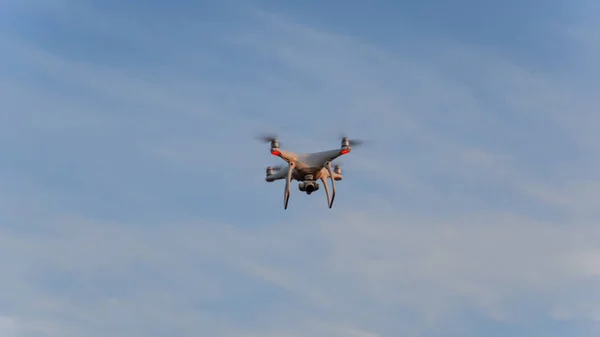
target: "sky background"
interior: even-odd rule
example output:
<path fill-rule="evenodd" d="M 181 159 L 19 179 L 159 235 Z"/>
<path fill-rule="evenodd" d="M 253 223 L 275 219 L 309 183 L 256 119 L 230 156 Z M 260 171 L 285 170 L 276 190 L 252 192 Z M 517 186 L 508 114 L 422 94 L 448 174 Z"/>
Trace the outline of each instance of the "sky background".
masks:
<path fill-rule="evenodd" d="M 600 5 L 594 0 L 420 1 L 267 1 L 0 0 L 0 337 L 134 337 L 193 336 L 230 337 L 367 337 L 508 336 L 583 337 L 600 335 L 600 132 L 600 65 Z M 371 142 L 341 159 L 344 171 L 333 209 L 328 209 L 324 193 L 301 194 L 294 183 L 288 211 L 283 211 L 283 182 L 265 183 L 264 168 L 279 162 L 253 137 L 260 132 L 277 132 L 283 148 L 303 152 L 338 148 L 340 132 Z"/>

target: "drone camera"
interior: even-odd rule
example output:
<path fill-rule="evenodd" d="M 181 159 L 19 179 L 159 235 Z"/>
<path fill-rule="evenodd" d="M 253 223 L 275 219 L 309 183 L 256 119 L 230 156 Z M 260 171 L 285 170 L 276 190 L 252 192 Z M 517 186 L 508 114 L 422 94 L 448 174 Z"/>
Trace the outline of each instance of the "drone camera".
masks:
<path fill-rule="evenodd" d="M 318 190 L 319 189 L 319 185 L 317 182 L 313 181 L 307 181 L 300 183 L 298 186 L 300 191 L 305 192 L 308 194 L 310 194 L 313 192 Z"/>

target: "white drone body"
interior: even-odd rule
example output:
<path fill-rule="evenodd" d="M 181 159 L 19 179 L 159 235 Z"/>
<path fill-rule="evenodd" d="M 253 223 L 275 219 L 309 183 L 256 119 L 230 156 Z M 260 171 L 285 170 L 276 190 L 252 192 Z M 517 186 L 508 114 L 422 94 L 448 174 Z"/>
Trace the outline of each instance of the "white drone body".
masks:
<path fill-rule="evenodd" d="M 296 153 L 279 149 L 279 142 L 274 137 L 265 139 L 271 143 L 271 154 L 280 158 L 287 162 L 287 167 L 267 167 L 265 180 L 268 182 L 285 179 L 286 181 L 284 195 L 284 209 L 287 209 L 290 193 L 291 180 L 295 180 L 299 182 L 298 189 L 308 195 L 319 189 L 319 184 L 316 180 L 320 180 L 324 188 L 327 197 L 329 209 L 332 207 L 336 192 L 335 181 L 342 181 L 342 174 L 340 166 L 336 165 L 332 169 L 332 161 L 341 156 L 347 154 L 351 151 L 350 142 L 346 137 L 342 137 L 341 148 L 337 149 L 312 153 Z M 331 180 L 332 189 L 330 194 L 327 178 Z M 360 143 L 356 141 L 352 142 L 356 144 Z"/>

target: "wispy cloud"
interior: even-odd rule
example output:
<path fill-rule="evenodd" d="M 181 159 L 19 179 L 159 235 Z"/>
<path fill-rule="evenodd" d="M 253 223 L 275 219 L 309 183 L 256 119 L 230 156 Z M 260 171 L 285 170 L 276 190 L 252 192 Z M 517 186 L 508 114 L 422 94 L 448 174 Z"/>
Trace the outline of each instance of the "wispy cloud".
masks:
<path fill-rule="evenodd" d="M 4 163 L 0 171 L 4 183 L 0 195 L 0 257 L 6 277 L 1 278 L 0 332 L 10 336 L 198 336 L 331 336 L 538 335 L 591 336 L 598 332 L 598 258 L 600 251 L 595 187 L 599 179 L 594 110 L 598 103 L 595 92 L 586 88 L 586 70 L 596 73 L 594 35 L 588 20 L 569 24 L 553 15 L 537 19 L 534 35 L 563 41 L 580 62 L 566 58 L 537 67 L 519 57 L 518 43 L 487 44 L 459 30 L 433 31 L 422 25 L 402 44 L 365 33 L 354 37 L 338 33 L 343 23 L 301 24 L 302 18 L 264 10 L 230 11 L 215 5 L 210 11 L 223 20 L 192 20 L 201 8 L 191 5 L 158 19 L 163 7 L 149 4 L 132 20 L 118 6 L 66 1 L 51 7 L 6 7 L 25 21 L 30 14 L 48 21 L 48 28 L 7 24 L 0 35 L 0 62 L 1 135 Z M 254 131 L 279 130 L 284 146 L 305 151 L 338 146 L 339 131 L 372 140 L 371 145 L 343 159 L 345 179 L 338 186 L 335 208 L 328 210 L 322 194 L 306 197 L 294 189 L 287 212 L 282 210 L 283 184 L 265 184 L 262 178 L 264 166 L 274 163 L 263 144 L 251 143 Z M 558 37 L 559 26 L 570 33 Z M 529 49 L 531 60 L 541 56 Z"/>

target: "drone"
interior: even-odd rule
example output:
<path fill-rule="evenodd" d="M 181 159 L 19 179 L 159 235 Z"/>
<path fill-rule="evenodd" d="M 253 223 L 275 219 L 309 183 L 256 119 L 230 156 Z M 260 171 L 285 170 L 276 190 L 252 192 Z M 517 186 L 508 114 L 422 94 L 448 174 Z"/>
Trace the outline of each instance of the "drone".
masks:
<path fill-rule="evenodd" d="M 309 195 L 318 190 L 320 186 L 317 180 L 320 180 L 325 190 L 329 208 L 332 208 L 336 193 L 335 181 L 342 181 L 342 171 L 340 165 L 336 164 L 332 169 L 332 162 L 339 157 L 350 153 L 352 149 L 351 146 L 358 146 L 364 143 L 360 140 L 351 140 L 347 137 L 342 135 L 340 148 L 318 152 L 310 153 L 296 153 L 280 149 L 280 145 L 276 136 L 270 135 L 259 137 L 260 140 L 270 144 L 270 151 L 271 155 L 278 157 L 287 162 L 287 167 L 281 166 L 268 166 L 266 169 L 266 176 L 265 181 L 270 183 L 275 181 L 284 179 L 286 180 L 284 194 L 284 209 L 287 209 L 290 193 L 290 187 L 293 179 L 299 182 L 298 187 L 300 191 Z M 332 191 L 331 195 L 327 182 L 328 177 L 331 181 Z"/>

